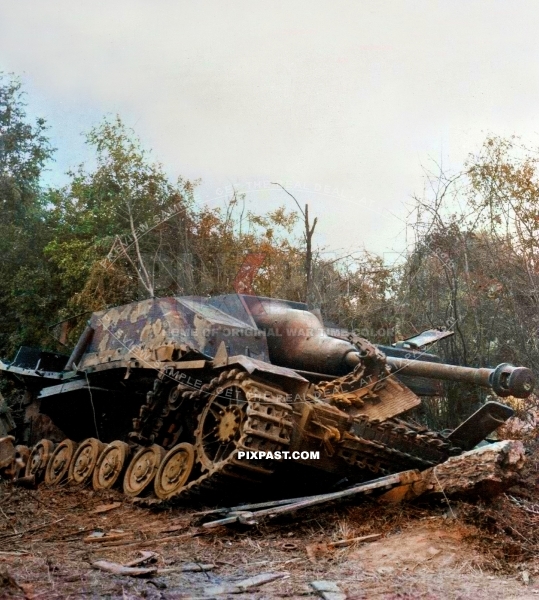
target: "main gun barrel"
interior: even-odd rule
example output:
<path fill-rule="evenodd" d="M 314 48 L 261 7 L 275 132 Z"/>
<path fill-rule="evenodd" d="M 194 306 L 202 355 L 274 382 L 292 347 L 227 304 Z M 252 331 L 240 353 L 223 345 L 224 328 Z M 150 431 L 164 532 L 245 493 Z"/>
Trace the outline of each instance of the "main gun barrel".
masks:
<path fill-rule="evenodd" d="M 393 373 L 414 376 L 475 384 L 484 387 L 491 388 L 499 397 L 514 396 L 520 398 L 526 398 L 532 393 L 535 383 L 535 377 L 530 369 L 523 367 L 516 367 L 504 362 L 495 368 L 475 368 L 393 357 L 387 356 L 387 362 Z"/>

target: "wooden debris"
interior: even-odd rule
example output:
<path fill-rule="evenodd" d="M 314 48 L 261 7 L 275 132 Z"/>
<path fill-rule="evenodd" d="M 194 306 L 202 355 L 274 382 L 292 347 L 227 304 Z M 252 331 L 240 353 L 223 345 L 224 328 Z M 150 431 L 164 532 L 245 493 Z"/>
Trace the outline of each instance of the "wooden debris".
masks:
<path fill-rule="evenodd" d="M 159 530 L 159 533 L 173 533 L 173 532 L 185 530 L 188 526 L 185 524 L 181 525 L 174 525 L 163 528 Z"/>
<path fill-rule="evenodd" d="M 518 481 L 525 461 L 525 450 L 521 441 L 505 440 L 479 448 L 451 458 L 439 465 L 421 473 L 429 494 L 444 495 L 454 497 L 476 497 L 481 496 L 490 498 L 499 495 Z"/>
<path fill-rule="evenodd" d="M 239 594 L 244 593 L 252 589 L 282 578 L 289 576 L 288 572 L 282 572 L 280 573 L 264 573 L 233 583 L 227 583 L 219 585 L 210 586 L 204 589 L 204 594 L 210 596 L 224 594 Z"/>
<path fill-rule="evenodd" d="M 194 563 L 186 563 L 177 567 L 159 568 L 154 566 L 150 567 L 143 567 L 139 565 L 150 561 L 155 562 L 159 556 L 156 552 L 148 551 L 140 551 L 141 557 L 123 565 L 109 561 L 103 560 L 96 561 L 92 564 L 95 568 L 118 575 L 123 575 L 139 577 L 139 576 L 162 575 L 177 572 L 206 572 L 214 569 L 216 564 Z M 276 578 L 273 574 L 268 580 L 267 576 L 262 580 L 260 576 L 234 584 L 234 589 L 239 588 L 246 589 L 260 585 Z M 228 591 L 225 593 L 240 593 L 235 591 Z"/>
<path fill-rule="evenodd" d="M 421 473 L 421 479 L 392 489 L 379 498 L 380 501 L 395 502 L 411 500 L 423 494 L 451 498 L 460 498 L 495 497 L 516 483 L 519 479 L 521 470 L 525 460 L 525 451 L 522 442 L 511 440 L 506 440 L 484 446 L 450 458 L 446 461 Z"/>
<path fill-rule="evenodd" d="M 352 538 L 337 541 L 328 543 L 328 547 L 332 548 L 336 548 L 345 547 L 355 544 L 369 542 L 379 539 L 383 535 L 380 533 L 376 534 L 373 534 Z"/>
<path fill-rule="evenodd" d="M 146 577 L 157 573 L 157 567 L 129 567 L 109 561 L 102 560 L 92 562 L 92 566 L 97 569 L 117 575 L 139 577 Z"/>
<path fill-rule="evenodd" d="M 124 532 L 122 533 L 112 533 L 107 535 L 99 536 L 89 536 L 83 539 L 84 543 L 106 543 L 120 540 L 125 541 L 126 538 L 130 538 L 132 542 L 133 532 Z"/>
<path fill-rule="evenodd" d="M 336 583 L 332 581 L 322 580 L 314 581 L 310 583 L 311 586 L 323 600 L 346 600 L 346 594 L 344 594 Z"/>
<path fill-rule="evenodd" d="M 158 556 L 157 552 L 149 551 L 140 551 L 141 557 L 139 558 L 124 564 L 125 567 L 133 567 L 138 566 L 147 562 L 151 561 L 153 562 L 157 560 Z"/>
<path fill-rule="evenodd" d="M 177 567 L 172 567 L 162 568 L 158 569 L 158 575 L 165 574 L 176 572 L 205 572 L 213 570 L 217 566 L 214 564 L 187 563 Z"/>
<path fill-rule="evenodd" d="M 200 534 L 197 532 L 191 532 L 173 536 L 169 536 L 144 540 L 114 540 L 99 547 L 104 548 L 120 546 L 129 547 L 139 547 L 137 548 L 149 547 L 172 541 L 176 541 L 185 537 L 193 537 Z"/>
<path fill-rule="evenodd" d="M 245 504 L 233 507 L 226 508 L 226 507 L 202 511 L 193 513 L 193 517 L 201 517 L 216 514 L 226 514 L 238 512 L 251 511 L 255 509 L 273 507 L 291 504 L 312 498 L 312 496 L 305 496 L 296 498 L 279 500 L 275 500 L 249 504 Z"/>
<path fill-rule="evenodd" d="M 405 485 L 420 479 L 419 471 L 410 470 L 369 481 L 338 492 L 316 495 L 303 498 L 298 501 L 290 501 L 286 504 L 281 500 L 276 502 L 271 507 L 252 512 L 244 510 L 229 513 L 225 518 L 203 524 L 203 528 L 211 528 L 236 522 L 249 525 L 255 525 L 263 518 L 272 518 L 280 514 L 286 513 L 328 502 L 364 493 L 369 493 L 376 489 L 390 488 L 396 485 Z"/>
<path fill-rule="evenodd" d="M 180 566 L 179 569 L 182 572 L 204 572 L 212 570 L 217 566 L 211 563 L 206 564 L 202 563 L 203 564 L 195 563 L 187 563 Z"/>
<path fill-rule="evenodd" d="M 89 513 L 91 514 L 98 514 L 110 511 L 119 507 L 122 506 L 122 502 L 113 502 L 115 503 L 100 505 L 98 506 Z"/>

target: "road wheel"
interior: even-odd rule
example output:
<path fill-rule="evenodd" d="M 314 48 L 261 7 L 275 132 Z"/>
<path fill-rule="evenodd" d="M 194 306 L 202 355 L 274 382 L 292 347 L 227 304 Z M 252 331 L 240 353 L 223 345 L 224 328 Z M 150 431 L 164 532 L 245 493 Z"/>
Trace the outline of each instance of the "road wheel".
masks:
<path fill-rule="evenodd" d="M 154 482 L 154 490 L 157 497 L 161 499 L 167 499 L 173 496 L 184 487 L 192 472 L 195 460 L 195 454 L 193 445 L 188 443 L 180 443 L 168 451 L 161 463 L 156 474 Z"/>
<path fill-rule="evenodd" d="M 75 485 L 81 485 L 88 481 L 92 475 L 94 469 L 100 454 L 106 445 L 95 438 L 88 438 L 81 443 L 78 447 L 70 464 L 68 475 L 69 483 Z"/>
<path fill-rule="evenodd" d="M 113 441 L 104 448 L 99 457 L 93 473 L 93 479 L 92 481 L 94 490 L 109 489 L 113 487 L 119 480 L 125 469 L 130 452 L 129 444 L 121 441 Z"/>
<path fill-rule="evenodd" d="M 55 445 L 51 440 L 43 439 L 38 442 L 33 448 L 25 470 L 25 476 L 34 476 L 37 481 L 43 477 L 49 461 L 54 451 Z"/>
<path fill-rule="evenodd" d="M 126 495 L 132 497 L 138 496 L 148 489 L 155 476 L 160 464 L 164 457 L 165 451 L 161 446 L 154 444 L 154 445 L 142 448 L 135 454 L 128 467 L 124 477 L 123 490 Z"/>
<path fill-rule="evenodd" d="M 63 480 L 67 478 L 70 464 L 76 451 L 77 445 L 74 441 L 67 439 L 59 444 L 54 451 L 47 465 L 44 479 L 46 484 L 52 486 L 60 484 Z"/>

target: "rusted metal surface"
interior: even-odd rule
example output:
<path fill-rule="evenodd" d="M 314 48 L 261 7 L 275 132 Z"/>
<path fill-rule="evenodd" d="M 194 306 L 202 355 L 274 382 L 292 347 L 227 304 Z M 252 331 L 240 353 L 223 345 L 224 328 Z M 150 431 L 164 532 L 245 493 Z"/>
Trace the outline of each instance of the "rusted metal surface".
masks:
<path fill-rule="evenodd" d="M 349 342 L 328 336 L 317 317 L 309 311 L 292 308 L 283 302 L 266 299 L 261 299 L 247 297 L 246 300 L 257 325 L 265 332 L 269 350 L 270 359 L 272 363 L 301 370 L 327 373 L 333 375 L 342 375 L 348 373 L 357 362 L 347 360 L 348 354 L 357 355 L 357 349 Z"/>
<path fill-rule="evenodd" d="M 93 473 L 92 482 L 93 487 L 95 491 L 112 488 L 118 482 L 126 467 L 130 452 L 130 449 L 127 443 L 117 440 L 107 445 L 105 449 L 100 454 Z"/>
<path fill-rule="evenodd" d="M 66 365 L 65 366 L 65 370 L 70 370 L 77 367 L 80 359 L 81 359 L 92 338 L 94 333 L 94 329 L 89 325 L 87 325 L 71 354 Z"/>
<path fill-rule="evenodd" d="M 387 357 L 387 361 L 394 372 L 425 377 L 473 384 L 493 389 L 500 397 L 512 395 L 521 398 L 526 398 L 532 393 L 535 383 L 535 378 L 531 370 L 524 367 L 517 367 L 504 363 L 494 369 L 482 368 L 474 368 L 443 364 Z"/>
<path fill-rule="evenodd" d="M 55 445 L 51 440 L 43 439 L 35 445 L 30 455 L 25 471 L 25 475 L 29 477 L 32 476 L 38 481 L 42 479 L 45 470 L 51 456 L 55 449 Z"/>
<path fill-rule="evenodd" d="M 514 415 L 515 411 L 509 407 L 496 402 L 491 401 L 482 406 L 472 415 L 457 427 L 454 431 L 449 434 L 448 439 L 465 450 L 470 450 L 489 435 L 489 433 L 501 426 L 506 420 Z"/>

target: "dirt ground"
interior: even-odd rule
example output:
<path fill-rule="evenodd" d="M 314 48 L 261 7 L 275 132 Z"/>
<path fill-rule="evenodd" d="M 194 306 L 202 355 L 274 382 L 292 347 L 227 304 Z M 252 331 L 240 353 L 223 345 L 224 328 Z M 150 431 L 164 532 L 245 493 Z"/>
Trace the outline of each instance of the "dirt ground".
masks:
<path fill-rule="evenodd" d="M 41 599 L 71 598 L 152 599 L 207 598 L 317 598 L 310 582 L 318 580 L 334 581 L 348 599 L 482 599 L 539 598 L 539 551 L 539 533 L 535 539 L 534 477 L 529 472 L 528 483 L 513 491 L 517 496 L 503 496 L 491 505 L 452 503 L 450 507 L 410 505 L 378 506 L 374 501 L 308 510 L 254 527 L 202 528 L 192 509 L 178 508 L 162 512 L 134 506 L 116 492 L 95 493 L 87 489 L 73 488 L 27 490 L 0 482 L 0 598 Z M 154 573 L 144 577 L 122 576 L 99 570 L 92 564 L 101 559 L 125 564 L 141 556 L 141 551 L 154 553 Z M 274 574 L 278 579 L 243 592 L 233 585 L 258 574 Z M 330 543 L 374 533 L 382 535 L 373 541 L 334 548 Z"/>

